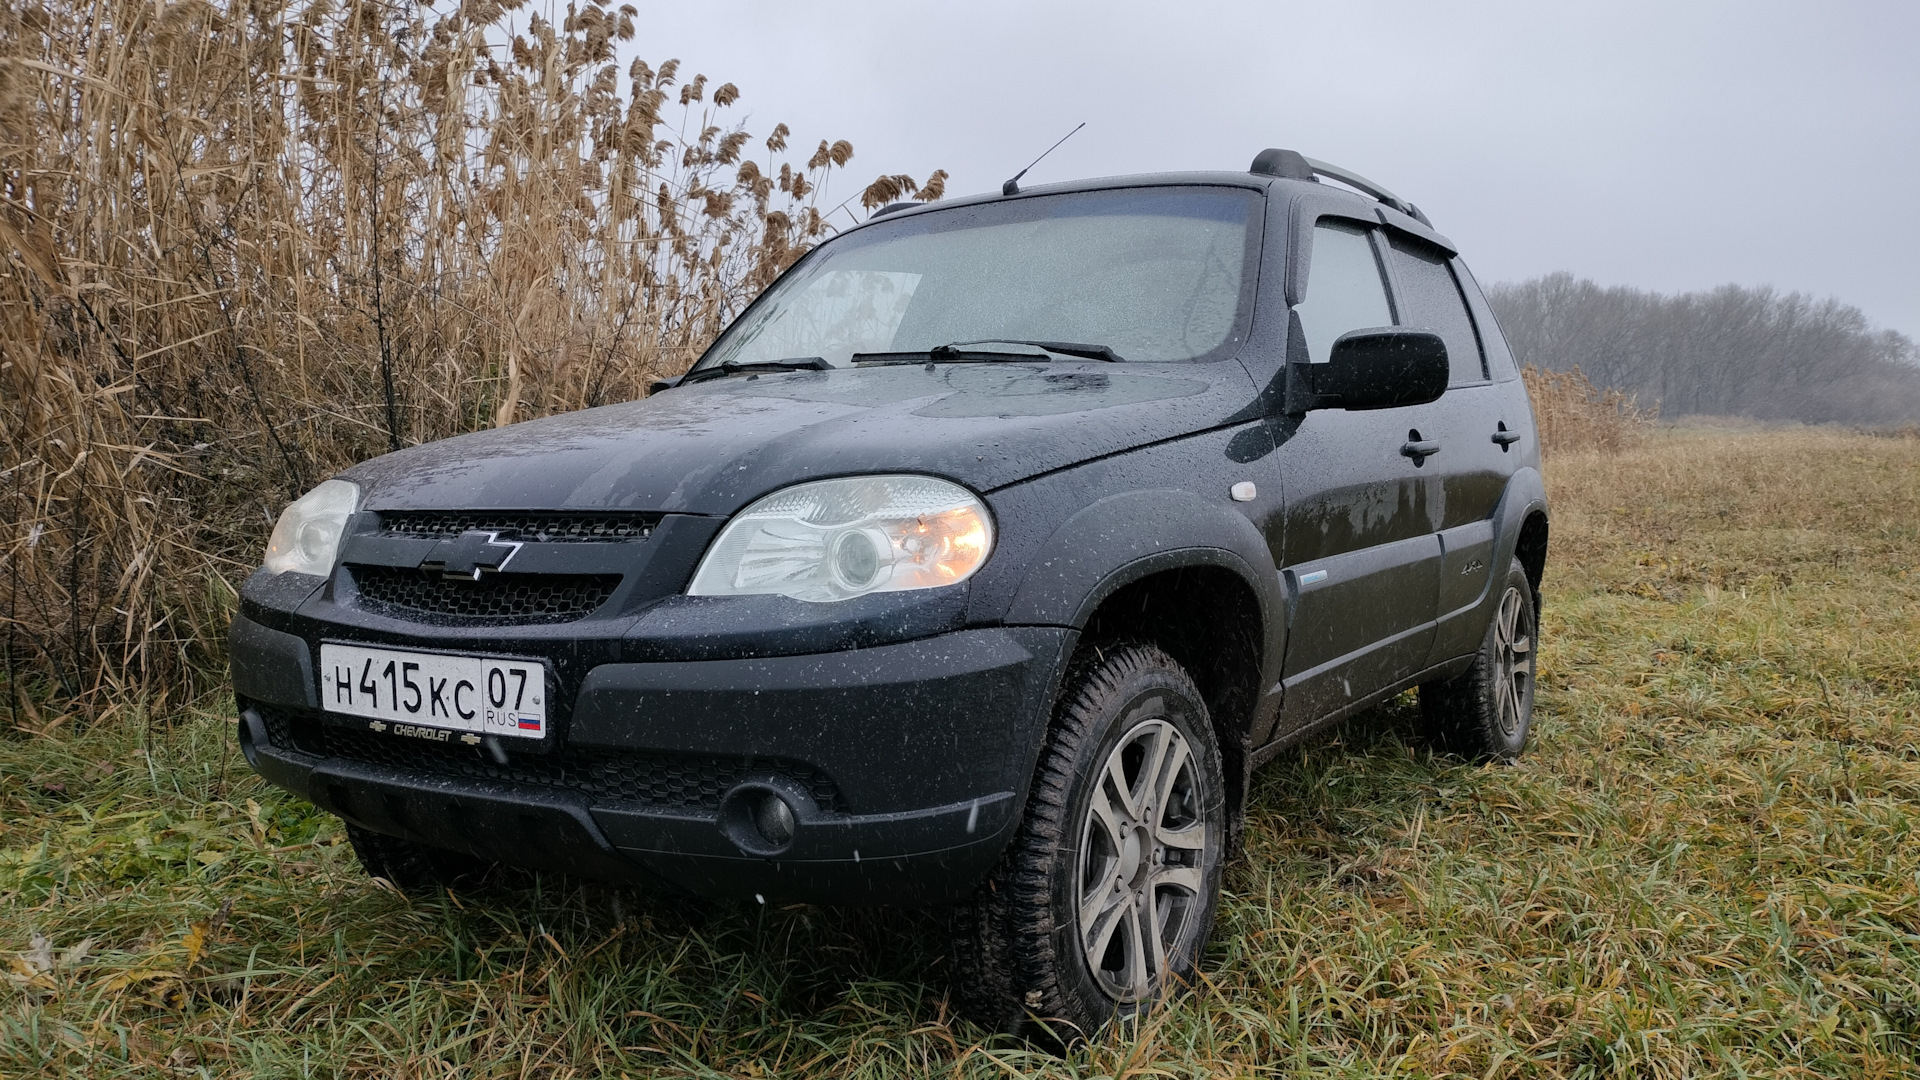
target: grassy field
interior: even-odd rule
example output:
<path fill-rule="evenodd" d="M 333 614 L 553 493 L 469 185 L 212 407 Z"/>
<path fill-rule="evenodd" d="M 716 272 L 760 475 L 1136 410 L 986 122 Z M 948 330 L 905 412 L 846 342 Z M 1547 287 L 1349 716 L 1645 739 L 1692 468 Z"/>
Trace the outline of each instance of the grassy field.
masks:
<path fill-rule="evenodd" d="M 1429 754 L 1410 741 L 1405 701 L 1276 762 L 1257 783 L 1246 857 L 1232 868 L 1205 986 L 1144 1025 L 1061 1061 L 984 1037 L 946 1009 L 937 915 L 674 904 L 593 886 L 523 877 L 483 895 L 412 903 L 363 877 L 333 822 L 263 786 L 238 759 L 224 706 L 0 741 L 0 1075 L 352 1076 L 814 1075 L 1720 1076 L 1920 1077 L 1920 586 L 1920 440 L 1814 431 L 1662 431 L 1610 456 L 1561 455 L 1548 464 L 1555 514 L 1534 748 L 1518 767 L 1475 768 Z"/>

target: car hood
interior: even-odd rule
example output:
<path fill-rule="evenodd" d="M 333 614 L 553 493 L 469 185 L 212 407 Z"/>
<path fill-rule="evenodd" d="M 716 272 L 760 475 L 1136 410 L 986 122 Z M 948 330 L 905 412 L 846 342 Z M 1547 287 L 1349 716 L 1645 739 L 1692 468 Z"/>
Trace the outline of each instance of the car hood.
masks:
<path fill-rule="evenodd" d="M 1229 361 L 1197 365 L 1074 363 L 904 365 L 729 377 L 673 389 L 644 400 L 557 415 L 426 444 L 367 461 L 342 474 L 362 486 L 366 509 L 621 509 L 727 515 L 776 488 L 807 479 L 873 472 L 938 474 L 984 492 L 1060 467 L 1255 416 L 1256 387 L 1241 363 Z"/>

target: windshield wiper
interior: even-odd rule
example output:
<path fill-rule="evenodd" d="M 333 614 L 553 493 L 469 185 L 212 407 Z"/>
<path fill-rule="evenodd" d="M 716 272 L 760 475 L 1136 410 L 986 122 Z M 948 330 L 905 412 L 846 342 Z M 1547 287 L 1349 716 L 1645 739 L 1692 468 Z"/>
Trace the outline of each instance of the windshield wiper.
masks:
<path fill-rule="evenodd" d="M 886 352 L 854 353 L 850 359 L 857 364 L 1004 362 L 1049 362 L 1055 354 L 1120 363 L 1123 359 L 1108 346 L 1066 342 L 1016 339 L 978 339 L 936 346 L 930 349 Z M 994 344 L 1026 345 L 1045 350 L 1041 353 L 1010 352 L 969 348 L 973 346 Z"/>
<path fill-rule="evenodd" d="M 850 360 L 855 364 L 864 365 L 1005 362 L 1048 362 L 1052 358 L 1044 353 L 1012 352 L 966 349 L 943 345 L 927 350 L 917 350 L 853 353 Z"/>
<path fill-rule="evenodd" d="M 1002 339 L 979 339 L 971 341 L 953 343 L 949 348 L 960 348 L 966 346 L 986 344 L 1016 344 L 1034 346 L 1052 353 L 1111 362 L 1124 362 L 1122 358 L 1108 345 L 1044 340 Z"/>
<path fill-rule="evenodd" d="M 805 370 L 820 371 L 831 370 L 832 366 L 824 359 L 818 356 L 790 358 L 773 361 L 753 361 L 749 362 L 727 361 L 713 367 L 691 371 L 681 377 L 675 385 L 683 385 L 736 374 L 773 373 Z"/>

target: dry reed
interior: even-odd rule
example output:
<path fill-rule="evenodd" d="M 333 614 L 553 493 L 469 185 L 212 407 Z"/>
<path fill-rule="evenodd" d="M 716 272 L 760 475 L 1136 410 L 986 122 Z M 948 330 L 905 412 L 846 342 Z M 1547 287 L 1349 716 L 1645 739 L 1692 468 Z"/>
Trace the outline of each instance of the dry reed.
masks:
<path fill-rule="evenodd" d="M 1543 452 L 1570 452 L 1589 451 L 1616 452 L 1636 444 L 1657 418 L 1657 410 L 1641 407 L 1634 395 L 1610 388 L 1598 388 L 1578 367 L 1556 372 L 1528 365 L 1522 373 L 1530 395 Z"/>
<path fill-rule="evenodd" d="M 468 430 L 635 397 L 650 378 L 680 371 L 744 302 L 830 228 L 817 202 L 821 185 L 853 155 L 848 142 L 825 142 L 801 161 L 783 124 L 759 142 L 726 117 L 740 91 L 636 60 L 622 78 L 614 49 L 635 35 L 635 8 L 590 0 L 515 28 L 523 0 L 468 0 L 438 7 L 362 0 L 30 0 L 0 7 L 0 591 L 8 696 L 34 725 L 32 695 L 101 704 L 179 687 L 182 674 L 217 671 L 234 583 L 253 567 L 279 505 L 355 459 Z M 885 174 L 860 194 L 867 207 L 897 197 L 940 198 L 944 172 L 925 182 Z"/>

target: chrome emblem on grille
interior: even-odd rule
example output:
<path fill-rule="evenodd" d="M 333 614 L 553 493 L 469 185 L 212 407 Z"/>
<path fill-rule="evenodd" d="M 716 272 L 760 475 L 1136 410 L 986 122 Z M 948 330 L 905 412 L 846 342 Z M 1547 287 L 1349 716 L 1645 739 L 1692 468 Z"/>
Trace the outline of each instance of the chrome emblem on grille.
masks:
<path fill-rule="evenodd" d="M 439 541 L 420 565 L 421 570 L 441 573 L 445 579 L 478 581 L 484 573 L 501 571 L 522 546 L 520 542 L 498 540 L 500 532 L 471 530 L 462 533 L 460 537 Z"/>

